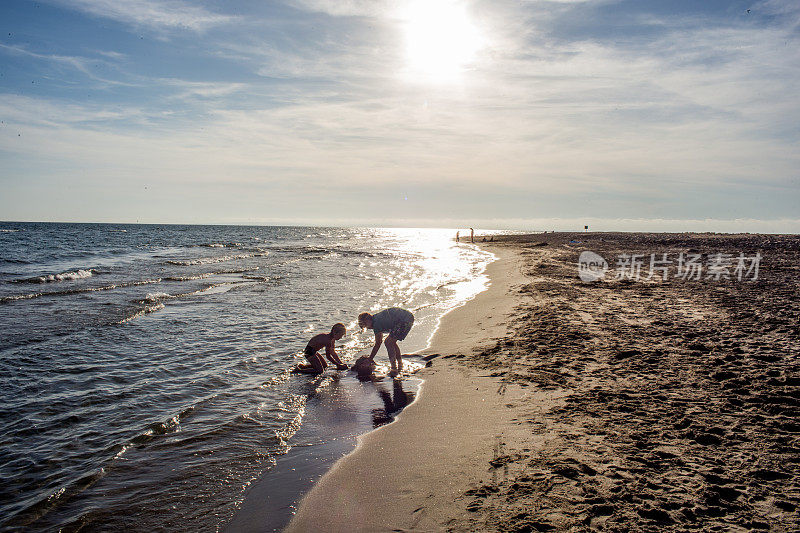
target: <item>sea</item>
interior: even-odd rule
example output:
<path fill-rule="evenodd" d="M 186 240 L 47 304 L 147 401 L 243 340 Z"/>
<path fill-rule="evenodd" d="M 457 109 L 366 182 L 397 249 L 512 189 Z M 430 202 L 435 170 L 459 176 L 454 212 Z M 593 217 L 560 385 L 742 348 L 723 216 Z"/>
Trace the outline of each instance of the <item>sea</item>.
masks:
<path fill-rule="evenodd" d="M 412 354 L 427 347 L 443 315 L 481 292 L 489 283 L 483 271 L 495 256 L 471 244 L 454 242 L 455 230 L 420 229 L 31 223 L 0 222 L 0 531 L 171 531 L 278 530 L 288 522 L 302 494 L 335 460 L 352 450 L 360 434 L 390 422 L 418 393 L 421 381 L 413 375 L 426 361 Z M 357 314 L 395 306 L 413 311 L 416 323 L 401 346 L 408 368 L 398 380 L 382 376 L 388 361 L 383 347 L 377 358 L 382 365 L 374 379 L 360 381 L 354 373 L 329 368 L 321 377 L 292 373 L 309 338 L 341 321 L 348 330 L 336 349 L 347 363 L 370 350 L 375 336 L 356 327 Z"/>

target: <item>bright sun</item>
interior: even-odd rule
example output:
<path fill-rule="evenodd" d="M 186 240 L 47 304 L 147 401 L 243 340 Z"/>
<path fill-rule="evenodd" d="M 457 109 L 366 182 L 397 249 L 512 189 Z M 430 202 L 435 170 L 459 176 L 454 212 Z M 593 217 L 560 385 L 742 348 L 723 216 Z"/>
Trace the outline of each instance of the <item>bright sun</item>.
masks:
<path fill-rule="evenodd" d="M 463 5 L 455 0 L 422 0 L 412 1 L 405 14 L 406 26 L 407 54 L 409 65 L 414 75 L 437 81 L 445 81 L 455 79 L 474 58 L 482 43 L 481 35 L 469 19 Z"/>

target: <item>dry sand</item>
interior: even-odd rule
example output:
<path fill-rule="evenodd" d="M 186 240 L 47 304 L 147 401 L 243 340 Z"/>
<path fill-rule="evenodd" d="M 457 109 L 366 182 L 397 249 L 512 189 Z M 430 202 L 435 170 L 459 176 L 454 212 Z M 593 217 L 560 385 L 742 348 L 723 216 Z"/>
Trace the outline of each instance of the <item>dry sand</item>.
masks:
<path fill-rule="evenodd" d="M 493 285 L 469 303 L 446 316 L 428 354 L 432 361 L 419 397 L 395 422 L 363 437 L 357 449 L 323 477 L 303 501 L 288 531 L 638 531 L 693 530 L 697 531 L 800 530 L 800 418 L 800 352 L 800 238 L 795 236 L 648 234 L 551 234 L 505 238 L 490 245 L 500 258 L 487 269 Z M 668 280 L 613 280 L 585 284 L 577 277 L 577 255 L 588 248 L 611 261 L 619 254 L 680 253 L 762 255 L 758 281 L 677 279 L 673 270 Z"/>

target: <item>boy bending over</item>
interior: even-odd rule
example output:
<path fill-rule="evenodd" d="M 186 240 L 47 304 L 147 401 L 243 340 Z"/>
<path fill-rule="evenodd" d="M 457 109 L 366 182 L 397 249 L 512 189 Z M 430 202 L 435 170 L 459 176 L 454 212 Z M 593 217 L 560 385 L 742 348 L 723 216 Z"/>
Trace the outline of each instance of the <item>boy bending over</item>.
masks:
<path fill-rule="evenodd" d="M 373 315 L 367 312 L 361 313 L 358 317 L 358 323 L 360 327 L 374 330 L 375 342 L 369 358 L 373 360 L 379 350 L 381 343 L 385 344 L 391 364 L 391 376 L 402 372 L 403 362 L 397 342 L 405 339 L 413 325 L 414 317 L 412 313 L 404 309 L 394 307 L 383 310 Z M 388 333 L 384 341 L 383 333 Z"/>

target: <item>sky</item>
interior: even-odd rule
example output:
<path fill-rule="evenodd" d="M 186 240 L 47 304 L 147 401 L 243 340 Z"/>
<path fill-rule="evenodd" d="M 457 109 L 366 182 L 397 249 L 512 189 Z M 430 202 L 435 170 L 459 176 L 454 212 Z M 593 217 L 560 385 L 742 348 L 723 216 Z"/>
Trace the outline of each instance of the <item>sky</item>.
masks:
<path fill-rule="evenodd" d="M 0 4 L 0 220 L 177 223 L 351 225 L 466 227 L 531 230 L 591 228 L 605 230 L 800 232 L 800 4 L 794 0 L 741 1 L 489 0 L 275 0 L 3 0 Z"/>

